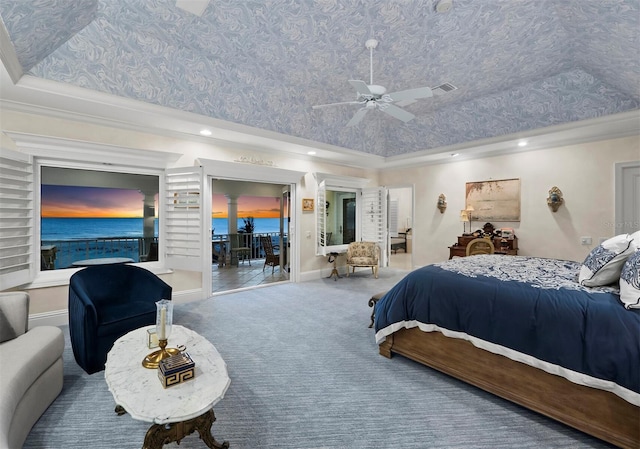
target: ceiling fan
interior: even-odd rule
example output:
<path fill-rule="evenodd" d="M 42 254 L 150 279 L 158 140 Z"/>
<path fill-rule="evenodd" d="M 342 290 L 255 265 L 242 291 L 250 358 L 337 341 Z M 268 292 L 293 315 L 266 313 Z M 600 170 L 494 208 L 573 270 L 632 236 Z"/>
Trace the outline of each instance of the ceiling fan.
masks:
<path fill-rule="evenodd" d="M 378 109 L 406 123 L 416 117 L 415 115 L 399 107 L 408 105 L 422 98 L 426 98 L 456 90 L 457 88 L 448 82 L 433 88 L 425 87 L 406 90 L 390 93 L 386 93 L 386 88 L 382 86 L 373 84 L 373 51 L 377 46 L 379 42 L 375 39 L 370 39 L 365 42 L 365 46 L 370 52 L 370 84 L 360 80 L 349 80 L 349 83 L 356 89 L 357 95 L 356 100 L 326 104 L 312 106 L 312 110 L 340 105 L 360 105 L 362 106 L 355 114 L 346 126 L 351 127 L 359 123 L 364 117 L 369 110 Z"/>

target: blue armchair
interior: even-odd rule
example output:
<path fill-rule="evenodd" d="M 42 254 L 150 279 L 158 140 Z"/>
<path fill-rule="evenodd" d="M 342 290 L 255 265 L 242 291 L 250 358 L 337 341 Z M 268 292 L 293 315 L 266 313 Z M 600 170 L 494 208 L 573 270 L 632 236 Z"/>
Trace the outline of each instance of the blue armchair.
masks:
<path fill-rule="evenodd" d="M 103 370 L 108 352 L 117 339 L 130 331 L 141 327 L 156 324 L 156 309 L 155 302 L 164 299 L 171 299 L 172 288 L 150 271 L 136 266 L 119 264 L 111 265 L 91 266 L 77 272 L 71 277 L 69 287 L 69 328 L 71 344 L 76 362 L 89 374 Z"/>

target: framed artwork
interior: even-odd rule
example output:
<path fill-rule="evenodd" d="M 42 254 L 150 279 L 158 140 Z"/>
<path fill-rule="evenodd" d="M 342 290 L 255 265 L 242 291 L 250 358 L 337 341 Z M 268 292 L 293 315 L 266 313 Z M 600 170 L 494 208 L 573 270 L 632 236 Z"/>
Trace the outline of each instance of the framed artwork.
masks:
<path fill-rule="evenodd" d="M 520 222 L 520 216 L 521 195 L 520 186 L 520 178 L 514 179 L 494 180 L 475 182 L 470 182 L 466 183 L 466 210 L 471 210 L 471 219 L 474 221 L 507 221 Z"/>
<path fill-rule="evenodd" d="M 303 198 L 302 201 L 302 207 L 303 211 L 313 211 L 314 209 L 314 199 L 308 198 Z"/>

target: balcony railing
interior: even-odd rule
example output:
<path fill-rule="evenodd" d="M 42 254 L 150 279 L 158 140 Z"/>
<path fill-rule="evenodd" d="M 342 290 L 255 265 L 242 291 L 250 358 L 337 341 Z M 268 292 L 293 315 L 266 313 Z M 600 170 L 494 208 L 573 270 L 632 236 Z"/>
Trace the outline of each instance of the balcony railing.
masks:
<path fill-rule="evenodd" d="M 151 245 L 158 242 L 157 237 L 150 238 L 142 237 L 107 237 L 103 238 L 63 240 L 45 240 L 41 242 L 42 269 L 46 270 L 70 268 L 75 261 L 90 259 L 118 257 L 129 258 L 135 262 L 156 260 L 147 258 Z M 267 236 L 271 238 L 274 246 L 280 245 L 280 232 L 272 233 L 249 233 L 239 234 L 245 246 L 250 248 L 250 259 L 257 259 L 264 258 L 265 254 L 260 241 L 260 236 Z M 217 256 L 222 250 L 227 254 L 230 250 L 230 234 L 213 234 L 212 239 L 213 263 L 217 263 Z M 285 247 L 287 243 L 287 235 L 284 233 L 283 240 Z"/>
<path fill-rule="evenodd" d="M 157 242 L 157 238 L 129 237 L 107 237 L 103 238 L 63 240 L 42 240 L 41 245 L 41 268 L 46 270 L 70 268 L 74 261 L 110 257 L 124 257 L 139 262 L 143 256 L 147 255 L 152 242 Z"/>
<path fill-rule="evenodd" d="M 243 246 L 250 248 L 250 259 L 261 259 L 265 258 L 265 253 L 260 240 L 260 236 L 266 236 L 271 238 L 273 244 L 276 248 L 280 247 L 280 232 L 272 232 L 270 233 L 239 233 L 240 238 Z M 223 253 L 228 256 L 231 248 L 230 243 L 231 234 L 212 234 L 212 262 L 215 263 L 219 262 L 219 255 Z M 283 234 L 283 243 L 286 248 L 288 236 L 287 234 Z"/>

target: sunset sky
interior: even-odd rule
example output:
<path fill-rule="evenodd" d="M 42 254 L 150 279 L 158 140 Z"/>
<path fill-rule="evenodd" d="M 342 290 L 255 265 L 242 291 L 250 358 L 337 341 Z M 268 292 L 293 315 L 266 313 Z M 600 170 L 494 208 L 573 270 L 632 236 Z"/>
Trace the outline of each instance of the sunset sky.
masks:
<path fill-rule="evenodd" d="M 41 196 L 41 217 L 71 217 L 75 218 L 88 217 L 98 218 L 103 217 L 133 218 L 142 217 L 143 203 L 143 195 L 137 190 L 106 188 L 48 185 L 42 185 Z M 243 218 L 249 216 L 256 218 L 279 218 L 280 203 L 278 198 L 243 196 L 238 199 L 238 217 Z M 227 218 L 227 198 L 223 195 L 213 195 L 212 202 L 212 218 Z"/>
<path fill-rule="evenodd" d="M 51 185 L 42 185 L 41 194 L 41 217 L 71 217 L 75 218 L 86 217 L 106 218 L 108 217 L 129 218 L 142 217 L 143 205 L 143 196 L 138 190 L 131 190 L 108 188 L 86 187 Z"/>
<path fill-rule="evenodd" d="M 241 196 L 238 200 L 238 217 L 241 218 L 252 216 L 255 218 L 278 218 L 280 215 L 280 203 L 279 198 L 256 197 L 250 196 Z M 214 194 L 212 200 L 212 218 L 228 218 L 227 207 L 227 198 L 221 194 Z"/>

